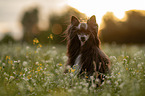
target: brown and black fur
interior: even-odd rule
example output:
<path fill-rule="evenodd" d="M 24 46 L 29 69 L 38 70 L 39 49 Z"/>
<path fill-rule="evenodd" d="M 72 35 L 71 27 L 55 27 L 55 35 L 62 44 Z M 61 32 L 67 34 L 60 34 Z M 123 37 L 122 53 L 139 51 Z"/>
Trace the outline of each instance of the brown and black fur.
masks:
<path fill-rule="evenodd" d="M 108 74 L 110 71 L 110 63 L 109 59 L 103 52 L 100 48 L 100 41 L 98 37 L 98 23 L 97 25 L 95 16 L 93 16 L 89 19 L 88 19 L 87 23 L 88 27 L 87 30 L 84 31 L 82 27 L 82 29 L 77 29 L 78 24 L 80 23 L 78 19 L 74 16 L 72 16 L 71 20 L 71 24 L 68 28 L 66 32 L 67 40 L 67 52 L 68 60 L 66 66 L 68 65 L 72 67 L 74 67 L 73 66 L 78 55 L 81 54 L 81 58 L 80 62 L 81 70 L 79 74 L 82 74 L 84 71 L 88 76 L 92 76 L 94 72 L 100 72 L 98 73 Z M 80 32 L 85 32 L 91 36 L 89 38 L 83 46 L 81 46 L 80 40 L 78 38 L 77 33 L 79 33 Z M 65 69 L 65 72 L 67 72 L 67 69 Z"/>

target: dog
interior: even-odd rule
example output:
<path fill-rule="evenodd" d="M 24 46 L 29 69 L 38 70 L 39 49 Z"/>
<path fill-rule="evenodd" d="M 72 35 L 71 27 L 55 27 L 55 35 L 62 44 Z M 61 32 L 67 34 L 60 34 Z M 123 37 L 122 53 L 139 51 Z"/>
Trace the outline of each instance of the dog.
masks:
<path fill-rule="evenodd" d="M 105 74 L 109 74 L 110 72 L 110 61 L 108 57 L 100 48 L 100 40 L 98 36 L 98 25 L 96 22 L 96 18 L 94 14 L 91 18 L 86 21 L 88 22 L 80 22 L 77 17 L 73 16 L 71 18 L 71 23 L 68 27 L 65 33 L 66 34 L 67 44 L 67 54 L 68 58 L 64 73 L 67 73 L 68 71 L 67 66 L 69 66 L 74 69 L 75 69 L 78 76 L 84 76 L 84 73 L 86 77 L 93 76 L 94 76 L 94 73 L 96 78 L 99 78 L 101 84 L 104 80 L 105 76 Z M 100 75 L 100 74 L 104 74 L 104 75 Z"/>

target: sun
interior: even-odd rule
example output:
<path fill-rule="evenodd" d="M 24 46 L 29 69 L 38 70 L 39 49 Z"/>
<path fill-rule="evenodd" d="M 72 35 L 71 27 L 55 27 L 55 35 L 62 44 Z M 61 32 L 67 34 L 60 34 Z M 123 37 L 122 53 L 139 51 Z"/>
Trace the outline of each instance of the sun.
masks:
<path fill-rule="evenodd" d="M 113 11 L 112 9 L 114 8 L 110 8 L 111 6 L 108 8 L 107 9 L 107 5 L 106 5 L 104 0 L 98 0 L 100 1 L 96 0 L 68 0 L 68 5 L 69 5 L 79 10 L 79 11 L 84 13 L 89 17 L 93 15 L 96 15 L 97 23 L 100 24 L 102 20 L 102 17 L 107 13 L 105 12 L 112 11 Z M 116 17 L 120 19 L 123 18 L 124 14 L 123 14 L 120 12 L 116 10 L 114 10 L 114 12 L 113 12 Z"/>
<path fill-rule="evenodd" d="M 102 20 L 102 18 L 106 13 L 107 12 L 113 12 L 115 16 L 119 19 L 122 19 L 125 15 L 125 11 L 131 10 L 134 9 L 144 10 L 145 8 L 144 4 L 144 0 L 68 0 L 67 4 L 68 2 L 68 6 L 69 5 L 77 9 L 81 12 L 86 14 L 89 17 L 93 15 L 96 15 L 96 17 L 98 24 L 100 24 Z"/>

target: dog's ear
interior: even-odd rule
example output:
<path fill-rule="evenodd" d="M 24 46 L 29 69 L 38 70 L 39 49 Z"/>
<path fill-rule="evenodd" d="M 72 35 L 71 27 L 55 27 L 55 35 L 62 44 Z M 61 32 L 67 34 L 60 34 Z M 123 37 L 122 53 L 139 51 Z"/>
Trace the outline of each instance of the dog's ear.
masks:
<path fill-rule="evenodd" d="M 98 31 L 98 25 L 96 21 L 96 16 L 94 15 L 90 17 L 90 20 L 89 18 L 87 22 L 88 26 L 90 26 L 92 28 L 96 29 L 97 33 Z"/>
<path fill-rule="evenodd" d="M 96 19 L 95 15 L 94 15 L 89 18 L 91 19 L 88 19 L 87 23 L 90 24 L 96 24 Z"/>
<path fill-rule="evenodd" d="M 80 22 L 79 21 L 77 17 L 73 16 L 71 18 L 71 24 L 75 26 L 79 25 Z"/>

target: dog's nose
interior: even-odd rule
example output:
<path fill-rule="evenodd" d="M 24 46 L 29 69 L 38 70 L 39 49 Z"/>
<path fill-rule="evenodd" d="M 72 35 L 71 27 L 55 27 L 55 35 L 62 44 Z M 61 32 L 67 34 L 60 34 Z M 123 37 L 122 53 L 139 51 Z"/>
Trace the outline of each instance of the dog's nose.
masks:
<path fill-rule="evenodd" d="M 81 37 L 81 41 L 84 42 L 85 41 L 85 37 Z"/>

